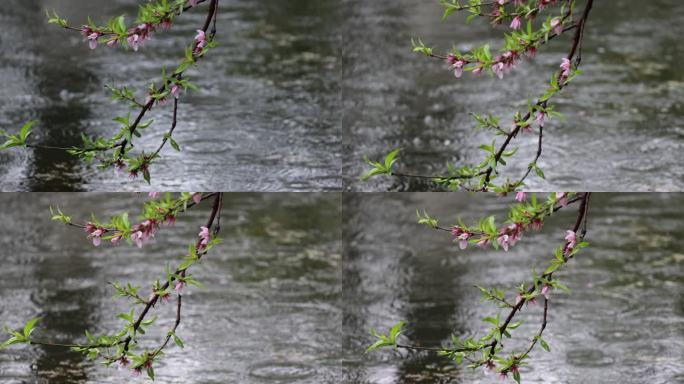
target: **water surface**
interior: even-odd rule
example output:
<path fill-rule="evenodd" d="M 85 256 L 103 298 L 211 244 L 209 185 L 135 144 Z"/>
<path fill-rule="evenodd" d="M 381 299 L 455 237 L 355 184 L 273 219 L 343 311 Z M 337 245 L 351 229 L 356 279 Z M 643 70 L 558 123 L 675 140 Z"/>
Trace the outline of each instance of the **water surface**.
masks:
<path fill-rule="evenodd" d="M 391 2 L 347 0 L 342 61 L 344 113 L 344 186 L 350 190 L 429 189 L 430 185 L 385 179 L 364 183 L 357 181 L 367 167 L 362 161 L 364 155 L 379 158 L 398 146 L 404 149 L 398 169 L 411 173 L 440 174 L 446 169 L 446 162 L 461 164 L 479 163 L 483 157 L 478 145 L 491 142 L 491 134 L 476 131 L 470 113 L 491 113 L 502 118 L 502 124 L 510 125 L 515 111 L 526 108 L 527 98 L 539 95 L 569 49 L 571 36 L 554 41 L 539 51 L 536 60 L 524 62 L 503 81 L 489 77 L 475 78 L 469 74 L 457 80 L 443 63 L 411 52 L 410 38 L 421 38 L 441 54 L 455 45 L 462 51 L 488 42 L 498 49 L 504 29 L 492 30 L 485 20 L 477 20 L 466 26 L 464 16 L 456 15 L 440 23 L 443 8 L 435 1 L 399 0 Z M 684 78 L 678 68 L 684 57 L 684 50 L 679 33 L 684 4 L 677 0 L 638 1 L 634 0 L 596 1 L 586 31 L 582 68 L 586 72 L 553 101 L 568 120 L 551 122 L 545 127 L 544 152 L 539 164 L 545 171 L 547 181 L 530 177 L 528 184 L 530 190 L 657 191 L 678 191 L 684 189 L 684 167 L 681 154 L 684 144 L 683 116 Z M 513 143 L 520 149 L 516 158 L 503 170 L 510 179 L 519 179 L 536 152 L 536 136 L 526 135 Z"/>
<path fill-rule="evenodd" d="M 205 285 L 204 289 L 192 288 L 184 295 L 182 321 L 177 333 L 185 342 L 185 349 L 171 346 L 156 368 L 157 383 L 335 383 L 340 376 L 341 338 L 338 326 L 341 322 L 340 297 L 340 258 L 339 197 L 329 194 L 227 194 L 221 220 L 223 243 L 208 253 L 201 266 L 192 268 L 191 274 Z M 114 292 L 105 283 L 109 281 L 129 282 L 147 288 L 156 279 L 164 277 L 166 263 L 176 264 L 208 218 L 210 204 L 206 203 L 182 216 L 174 227 L 160 230 L 154 240 L 141 250 L 130 246 L 94 248 L 85 238 L 85 233 L 50 221 L 48 206 L 58 206 L 75 218 L 88 218 L 93 208 L 103 217 L 128 210 L 135 215 L 143 197 L 126 194 L 1 194 L 0 200 L 3 277 L 0 281 L 0 324 L 16 327 L 31 317 L 43 316 L 34 337 L 64 342 L 83 341 L 86 328 L 96 335 L 118 330 L 122 323 L 115 315 L 129 308 L 125 302 L 113 299 Z M 35 346 L 23 346 L 0 351 L 0 383 L 96 383 L 150 382 L 146 379 L 133 380 L 128 373 L 87 361 L 79 354 L 60 349 Z M 175 305 L 166 303 L 153 310 L 161 327 L 148 334 L 147 342 L 157 345 L 175 318 Z"/>
<path fill-rule="evenodd" d="M 373 340 L 368 334 L 368 328 L 386 329 L 401 320 L 407 320 L 407 337 L 403 341 L 425 346 L 438 346 L 449 341 L 451 334 L 480 336 L 484 328 L 481 318 L 496 314 L 497 306 L 480 303 L 480 294 L 473 284 L 511 288 L 528 278 L 532 267 L 543 265 L 563 241 L 564 231 L 574 225 L 577 206 L 548 220 L 543 232 L 524 237 L 509 253 L 470 249 L 461 252 L 446 233 L 416 225 L 415 208 L 425 209 L 448 226 L 460 216 L 467 222 L 492 214 L 504 214 L 513 198 L 502 199 L 492 196 L 457 194 L 357 194 L 345 196 L 343 283 L 346 382 L 367 384 L 458 383 L 499 383 L 498 378 L 457 366 L 451 361 L 431 354 L 382 351 L 364 355 L 363 351 Z M 587 239 L 592 244 L 557 275 L 572 291 L 572 295 L 552 294 L 549 309 L 549 322 L 544 335 L 551 348 L 550 354 L 538 349 L 531 354 L 530 366 L 521 370 L 524 383 L 648 383 L 659 384 L 684 383 L 684 248 L 681 243 L 684 196 L 677 194 L 595 194 L 592 199 Z M 538 330 L 542 307 L 526 309 L 515 317 L 525 321 L 506 345 L 507 350 L 521 349 Z"/>
<path fill-rule="evenodd" d="M 220 45 L 186 75 L 202 90 L 184 96 L 179 110 L 179 123 L 175 136 L 184 152 L 178 153 L 169 148 L 163 152 L 163 159 L 152 168 L 155 190 L 300 191 L 337 190 L 341 189 L 339 120 L 334 113 L 339 98 L 336 54 L 338 7 L 336 2 L 307 0 L 283 1 L 222 0 L 220 4 L 217 41 Z M 76 26 L 91 16 L 97 21 L 125 13 L 131 19 L 136 13 L 138 0 L 5 0 L 0 11 L 0 21 L 3 26 L 0 45 L 0 127 L 14 131 L 29 119 L 37 120 L 34 142 L 42 145 L 69 146 L 80 144 L 81 134 L 109 136 L 119 128 L 111 120 L 127 112 L 125 106 L 111 103 L 104 84 L 127 85 L 143 94 L 152 80 L 159 81 L 162 66 L 175 67 L 204 20 L 206 5 L 179 18 L 170 32 L 157 34 L 138 54 L 103 47 L 90 51 L 79 35 L 47 24 L 44 9 L 55 9 Z M 141 190 L 147 187 L 143 181 L 128 183 L 125 176 L 116 177 L 113 172 L 100 172 L 61 152 L 39 150 L 23 151 L 14 150 L 0 152 L 0 178 L 3 190 L 95 190 L 100 191 Z M 157 147 L 170 125 L 171 105 L 147 115 L 157 122 L 137 145 L 149 152 Z"/>

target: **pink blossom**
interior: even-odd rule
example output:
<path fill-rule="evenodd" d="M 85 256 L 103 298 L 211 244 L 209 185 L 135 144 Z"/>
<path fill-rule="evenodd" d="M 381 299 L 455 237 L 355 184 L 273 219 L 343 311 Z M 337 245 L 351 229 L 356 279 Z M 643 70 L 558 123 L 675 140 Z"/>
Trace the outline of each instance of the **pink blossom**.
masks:
<path fill-rule="evenodd" d="M 87 223 L 85 226 L 85 231 L 89 234 L 87 237 L 88 239 L 92 239 L 93 245 L 97 247 L 101 244 L 101 236 L 106 233 L 106 229 L 98 227 L 95 224 L 91 223 Z"/>
<path fill-rule="evenodd" d="M 477 246 L 483 249 L 487 248 L 487 247 L 489 244 L 489 240 L 488 238 L 484 238 L 479 241 L 478 240 Z"/>
<path fill-rule="evenodd" d="M 504 73 L 505 64 L 503 62 L 499 62 L 495 64 L 492 67 L 493 72 L 496 74 L 499 79 L 503 79 Z"/>
<path fill-rule="evenodd" d="M 125 169 L 125 163 L 121 160 L 117 160 L 114 164 L 114 168 L 116 173 L 119 173 Z"/>
<path fill-rule="evenodd" d="M 149 192 L 148 195 L 150 198 L 154 199 L 158 198 L 158 197 L 160 193 L 161 192 Z"/>
<path fill-rule="evenodd" d="M 172 25 L 172 21 L 169 19 L 164 19 L 161 24 L 161 28 L 164 30 L 168 30 L 170 29 Z"/>
<path fill-rule="evenodd" d="M 560 19 L 559 18 L 555 18 L 551 20 L 551 27 L 554 31 L 555 34 L 558 35 L 562 34 L 563 30 L 563 27 Z"/>
<path fill-rule="evenodd" d="M 99 38 L 102 34 L 99 32 L 93 32 L 87 36 L 87 40 L 89 41 L 89 45 L 90 49 L 94 49 L 97 47 Z"/>
<path fill-rule="evenodd" d="M 518 293 L 515 300 L 515 304 L 516 306 L 520 304 L 524 299 L 521 293 Z"/>
<path fill-rule="evenodd" d="M 480 66 L 475 67 L 472 72 L 474 76 L 475 75 L 477 76 L 479 75 L 483 72 L 484 68 L 483 65 L 478 65 Z"/>
<path fill-rule="evenodd" d="M 201 202 L 202 198 L 202 193 L 195 193 L 194 195 L 193 193 L 192 200 L 193 200 L 195 204 L 199 204 Z"/>
<path fill-rule="evenodd" d="M 571 73 L 571 63 L 569 59 L 567 58 L 563 58 L 560 68 L 563 70 L 560 76 L 560 79 L 561 83 L 568 79 Z"/>
<path fill-rule="evenodd" d="M 162 291 L 164 292 L 159 292 L 158 294 L 161 301 L 161 303 L 166 303 L 170 301 L 171 295 L 166 291 Z"/>
<path fill-rule="evenodd" d="M 88 222 L 84 227 L 85 232 L 89 233 L 89 234 L 95 231 L 97 227 L 92 223 Z"/>
<path fill-rule="evenodd" d="M 116 37 L 111 39 L 106 43 L 107 46 L 111 48 L 115 48 L 118 47 L 119 43 L 118 37 L 117 39 Z"/>
<path fill-rule="evenodd" d="M 171 94 L 175 97 L 173 98 L 177 99 L 180 97 L 181 87 L 177 84 L 173 84 L 171 88 Z"/>
<path fill-rule="evenodd" d="M 87 39 L 93 32 L 93 31 L 89 26 L 85 25 L 81 28 L 80 32 L 83 37 Z"/>
<path fill-rule="evenodd" d="M 170 214 L 169 214 L 165 217 L 164 222 L 164 223 L 168 225 L 172 225 L 175 224 L 176 219 L 174 215 Z"/>
<path fill-rule="evenodd" d="M 536 47 L 532 46 L 531 46 L 527 48 L 525 52 L 526 56 L 531 59 L 535 57 L 536 55 L 536 51 L 537 51 Z"/>
<path fill-rule="evenodd" d="M 531 297 L 533 298 L 528 299 L 526 303 L 526 305 L 536 305 L 537 303 L 536 297 Z"/>
<path fill-rule="evenodd" d="M 541 290 L 541 294 L 548 300 L 549 299 L 549 295 L 552 288 L 551 285 L 547 284 L 544 284 Z"/>
<path fill-rule="evenodd" d="M 143 240 L 143 232 L 141 231 L 135 231 L 137 232 L 133 232 L 130 237 L 133 242 L 140 248 L 142 248 Z"/>
<path fill-rule="evenodd" d="M 113 245 L 119 245 L 119 244 L 123 238 L 123 234 L 119 232 L 110 240 Z"/>
<path fill-rule="evenodd" d="M 560 66 L 564 71 L 569 73 L 571 67 L 571 63 L 569 59 L 568 58 L 564 58 L 562 59 L 562 63 Z"/>
<path fill-rule="evenodd" d="M 537 218 L 538 219 L 533 219 L 530 224 L 530 226 L 533 230 L 540 231 L 542 228 L 543 224 L 542 220 Z"/>
<path fill-rule="evenodd" d="M 484 373 L 487 374 L 488 374 L 496 368 L 495 364 L 490 360 L 489 360 L 483 365 Z"/>
<path fill-rule="evenodd" d="M 198 236 L 201 238 L 198 248 L 198 249 L 202 250 L 206 248 L 210 239 L 210 233 L 208 228 L 203 226 L 202 226 Z"/>
<path fill-rule="evenodd" d="M 468 240 L 472 235 L 469 233 L 465 232 L 458 237 L 459 243 L 459 248 L 462 250 L 466 249 L 468 244 Z"/>
<path fill-rule="evenodd" d="M 130 362 L 129 361 L 125 356 L 123 357 L 117 361 L 117 368 L 120 370 L 128 366 Z"/>
<path fill-rule="evenodd" d="M 133 242 L 140 248 L 142 247 L 144 241 L 146 241 L 153 237 L 159 225 L 157 221 L 153 219 L 148 219 L 139 224 L 134 225 L 132 228 L 132 233 L 130 237 Z"/>
<path fill-rule="evenodd" d="M 139 48 L 141 42 L 140 41 L 140 36 L 137 34 L 131 34 L 127 39 L 127 41 L 129 45 L 133 50 L 137 52 Z"/>
<path fill-rule="evenodd" d="M 498 0 L 498 4 L 500 5 L 504 5 L 505 4 L 507 0 Z"/>
<path fill-rule="evenodd" d="M 139 377 L 141 375 L 142 371 L 142 367 L 137 367 L 132 370 L 132 376 L 135 377 Z"/>
<path fill-rule="evenodd" d="M 575 231 L 567 230 L 565 239 L 567 243 L 567 250 L 570 250 L 574 248 L 576 244 L 576 235 Z"/>
<path fill-rule="evenodd" d="M 521 25 L 521 17 L 519 16 L 515 16 L 512 21 L 510 25 L 510 28 L 514 30 L 516 30 L 520 29 Z"/>
<path fill-rule="evenodd" d="M 562 207 L 563 207 L 567 206 L 568 202 L 567 198 L 567 194 L 564 192 L 556 192 L 556 199 Z"/>
<path fill-rule="evenodd" d="M 177 281 L 174 288 L 177 293 L 180 294 L 181 294 L 183 289 L 186 285 L 186 283 L 182 281 Z"/>
<path fill-rule="evenodd" d="M 508 251 L 509 247 L 509 243 L 510 239 L 508 235 L 506 234 L 504 234 L 497 237 L 497 243 L 505 250 L 503 251 Z"/>
<path fill-rule="evenodd" d="M 197 34 L 195 37 L 196 42 L 196 46 L 194 51 L 196 55 L 197 54 L 200 53 L 207 43 L 205 31 L 201 30 L 197 30 Z"/>
<path fill-rule="evenodd" d="M 462 76 L 464 65 L 467 63 L 463 60 L 461 59 L 455 61 L 452 65 L 453 71 L 454 69 L 454 74 L 456 78 L 460 78 Z"/>
<path fill-rule="evenodd" d="M 525 201 L 526 197 L 526 193 L 524 192 L 517 192 L 516 195 L 515 200 L 519 202 L 521 202 Z"/>
<path fill-rule="evenodd" d="M 153 25 L 149 23 L 145 23 L 138 25 L 138 27 L 133 31 L 137 33 L 136 34 L 140 35 L 141 43 L 141 44 L 146 40 L 152 39 L 151 38 L 151 33 L 155 30 L 154 25 Z"/>
<path fill-rule="evenodd" d="M 500 372 L 499 377 L 501 381 L 502 379 L 502 381 L 507 379 L 507 372 L 503 371 L 505 372 Z"/>
<path fill-rule="evenodd" d="M 541 111 L 537 111 L 536 117 L 536 121 L 539 126 L 544 126 L 545 112 Z"/>

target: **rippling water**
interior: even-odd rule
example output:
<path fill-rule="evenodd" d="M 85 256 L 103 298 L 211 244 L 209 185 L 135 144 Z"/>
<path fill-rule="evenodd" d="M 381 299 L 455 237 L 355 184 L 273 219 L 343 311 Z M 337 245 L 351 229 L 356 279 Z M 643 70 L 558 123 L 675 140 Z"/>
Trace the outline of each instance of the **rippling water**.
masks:
<path fill-rule="evenodd" d="M 362 355 L 369 342 L 368 328 L 385 329 L 401 320 L 408 320 L 408 340 L 427 346 L 436 346 L 448 341 L 452 333 L 463 335 L 482 332 L 481 318 L 496 313 L 496 306 L 480 303 L 480 295 L 474 284 L 511 288 L 528 277 L 531 267 L 546 260 L 563 240 L 564 231 L 575 222 L 576 207 L 551 218 L 542 232 L 526 237 L 508 253 L 472 250 L 460 251 L 443 232 L 432 231 L 415 223 L 415 208 L 424 208 L 447 225 L 460 216 L 467 222 L 489 214 L 505 213 L 511 199 L 499 199 L 494 196 L 427 194 L 356 194 L 345 197 L 343 207 L 346 217 L 344 221 L 343 306 L 346 378 L 348 383 L 497 383 L 500 379 L 458 367 L 452 361 L 432 355 L 385 351 Z M 681 243 L 684 196 L 677 194 L 594 194 L 589 215 L 588 249 L 570 263 L 560 277 L 573 290 L 571 295 L 552 294 L 549 310 L 549 321 L 544 338 L 550 343 L 551 353 L 534 350 L 530 366 L 521 370 L 524 383 L 684 383 L 684 248 Z M 517 315 L 526 322 L 505 346 L 519 349 L 530 335 L 537 331 L 541 313 L 537 307 Z"/>
<path fill-rule="evenodd" d="M 341 337 L 339 332 L 340 262 L 339 196 L 332 194 L 230 194 L 226 195 L 221 223 L 223 243 L 208 254 L 200 268 L 193 268 L 192 274 L 205 285 L 204 289 L 191 288 L 183 302 L 183 319 L 178 332 L 185 342 L 185 349 L 169 348 L 156 371 L 159 383 L 334 383 L 340 375 Z M 3 267 L 0 282 L 0 324 L 16 326 L 37 314 L 43 317 L 35 337 L 63 341 L 82 341 L 85 328 L 96 334 L 119 329 L 122 322 L 114 317 L 129 307 L 123 302 L 112 298 L 114 292 L 105 285 L 107 281 L 129 282 L 145 287 L 165 273 L 165 263 L 177 261 L 206 219 L 211 204 L 193 209 L 181 218 L 173 228 L 160 231 L 152 242 L 142 250 L 130 246 L 93 248 L 85 239 L 84 233 L 50 221 L 48 206 L 59 206 L 75 218 L 87 218 L 96 206 L 103 217 L 127 210 L 134 214 L 143 197 L 124 194 L 0 194 L 0 209 L 3 219 L 0 225 L 0 258 Z M 33 346 L 0 351 L 0 383 L 117 383 L 134 381 L 128 373 L 102 367 L 84 360 L 81 355 L 63 350 Z M 175 314 L 172 306 L 160 306 L 155 311 L 164 330 L 171 326 Z M 151 335 L 158 341 L 163 337 L 160 331 Z"/>
<path fill-rule="evenodd" d="M 447 161 L 458 164 L 480 162 L 482 157 L 478 146 L 491 140 L 490 135 L 476 131 L 468 113 L 493 113 L 509 123 L 515 111 L 526 106 L 527 97 L 534 97 L 545 89 L 545 83 L 569 49 L 570 37 L 558 40 L 541 50 L 535 61 L 522 63 L 505 81 L 489 78 L 476 79 L 469 75 L 457 81 L 443 64 L 411 52 L 410 39 L 419 37 L 442 53 L 455 44 L 462 50 L 489 42 L 498 43 L 502 30 L 492 31 L 488 24 L 480 20 L 466 27 L 463 16 L 455 16 L 440 24 L 442 9 L 435 1 L 398 0 L 393 2 L 348 0 L 343 57 L 344 143 L 344 175 L 346 188 L 354 190 L 384 190 L 388 188 L 423 190 L 429 186 L 402 181 L 398 186 L 386 179 L 364 184 L 357 180 L 367 167 L 362 161 L 364 154 L 377 159 L 396 147 L 404 148 L 399 167 L 403 170 L 427 174 L 442 173 Z M 681 154 L 684 144 L 683 116 L 684 82 L 679 66 L 684 57 L 684 47 L 680 42 L 680 26 L 684 3 L 678 0 L 616 0 L 596 2 L 589 21 L 583 55 L 583 74 L 555 100 L 568 121 L 547 123 L 543 156 L 539 164 L 545 171 L 548 181 L 531 178 L 528 185 L 531 190 L 590 190 L 613 191 L 649 190 L 671 191 L 684 189 L 684 167 Z M 521 175 L 536 151 L 536 138 L 528 137 L 514 142 L 521 150 L 505 172 L 512 178 Z"/>
<path fill-rule="evenodd" d="M 282 1 L 225 0 L 220 2 L 217 40 L 220 44 L 189 76 L 202 90 L 184 97 L 180 107 L 177 139 L 184 152 L 165 150 L 161 162 L 153 167 L 154 190 L 223 190 L 240 191 L 301 190 L 337 190 L 341 189 L 340 166 L 340 129 L 336 112 L 339 97 L 338 82 L 337 34 L 338 6 L 335 1 L 300 0 Z M 68 146 L 80 144 L 81 133 L 109 136 L 117 128 L 111 119 L 127 112 L 123 106 L 110 103 L 104 84 L 126 85 L 138 90 L 146 89 L 151 79 L 158 79 L 162 66 L 175 66 L 204 19 L 204 11 L 195 11 L 179 17 L 171 33 L 157 34 L 137 56 L 119 49 L 115 51 L 100 47 L 92 53 L 78 35 L 47 25 L 44 9 L 55 9 L 74 24 L 82 23 L 91 14 L 96 20 L 122 14 L 135 15 L 139 0 L 5 0 L 0 11 L 0 83 L 0 127 L 14 131 L 30 118 L 38 121 L 34 139 L 41 145 Z M 113 177 L 113 172 L 100 172 L 63 153 L 43 150 L 27 151 L 12 150 L 0 152 L 0 178 L 3 190 L 142 190 L 145 182 L 127 183 L 125 177 Z M 158 108 L 149 115 L 157 122 L 145 138 L 138 141 L 139 148 L 155 148 L 170 125 L 171 110 Z"/>

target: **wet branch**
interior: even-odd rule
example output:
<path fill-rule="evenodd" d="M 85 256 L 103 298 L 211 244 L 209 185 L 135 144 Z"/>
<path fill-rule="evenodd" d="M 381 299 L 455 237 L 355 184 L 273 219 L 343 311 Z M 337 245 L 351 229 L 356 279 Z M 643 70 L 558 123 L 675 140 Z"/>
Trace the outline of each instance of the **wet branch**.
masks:
<path fill-rule="evenodd" d="M 574 29 L 575 31 L 570 51 L 566 57 L 569 61 L 574 61 L 575 70 L 578 69 L 581 63 L 581 50 L 586 24 L 591 10 L 593 6 L 593 0 L 588 0 L 582 15 L 578 21 L 564 28 L 563 32 Z M 465 180 L 484 176 L 481 191 L 487 191 L 491 183 L 491 179 L 495 171 L 495 167 L 490 165 L 483 171 L 469 175 L 444 176 L 438 175 L 420 175 L 396 172 L 392 172 L 393 176 L 418 179 L 439 180 L 446 182 L 460 179 Z M 506 133 L 504 142 L 498 149 L 495 154 L 493 160 L 494 164 L 499 164 L 505 152 L 512 140 L 516 138 L 525 125 L 532 117 L 532 113 L 529 109 L 525 116 L 515 122 L 515 126 L 511 131 Z M 524 176 L 517 182 L 513 186 L 513 190 L 519 187 L 529 175 L 533 168 L 532 164 L 536 164 L 542 153 L 543 124 L 541 124 L 539 134 L 538 149 L 535 157 Z M 565 88 L 568 82 L 562 82 L 560 72 L 558 78 L 558 92 Z M 533 106 L 545 108 L 548 101 L 548 99 L 543 100 L 539 99 Z M 572 17 L 572 8 L 570 8 L 567 13 L 563 16 L 562 20 Z M 429 54 L 428 56 L 444 60 L 447 58 L 441 55 Z M 546 41 L 542 40 L 540 45 L 560 35 L 553 33 Z"/>

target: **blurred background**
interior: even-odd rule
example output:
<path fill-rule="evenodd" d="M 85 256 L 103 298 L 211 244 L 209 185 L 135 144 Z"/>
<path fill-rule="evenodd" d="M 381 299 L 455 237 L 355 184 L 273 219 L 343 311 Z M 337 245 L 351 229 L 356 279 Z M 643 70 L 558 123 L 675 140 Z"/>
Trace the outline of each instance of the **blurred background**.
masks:
<path fill-rule="evenodd" d="M 184 350 L 172 345 L 156 367 L 157 383 L 336 383 L 341 375 L 341 311 L 339 307 L 341 285 L 340 200 L 333 194 L 226 194 L 221 222 L 223 242 L 206 256 L 201 266 L 192 268 L 191 274 L 205 285 L 204 289 L 190 288 L 183 301 L 183 318 L 177 334 L 186 342 Z M 75 219 L 87 220 L 94 211 L 103 219 L 128 210 L 133 220 L 147 194 L 0 194 L 0 234 L 2 273 L 0 284 L 0 324 L 17 328 L 34 316 L 43 316 L 34 335 L 38 339 L 66 342 L 83 342 L 85 329 L 97 335 L 119 330 L 123 323 L 115 315 L 130 308 L 125 301 L 113 299 L 114 292 L 105 282 L 130 282 L 147 292 L 153 281 L 164 276 L 166 263 L 177 264 L 207 219 L 212 203 L 205 202 L 181 216 L 174 227 L 164 228 L 142 249 L 126 245 L 93 247 L 83 231 L 50 221 L 49 206 L 58 206 Z M 98 383 L 151 382 L 146 378 L 133 379 L 129 372 L 86 361 L 80 354 L 57 348 L 19 346 L 0 351 L 0 383 Z M 165 304 L 154 309 L 158 326 L 143 339 L 157 345 L 175 320 L 175 305 Z"/>
<path fill-rule="evenodd" d="M 473 371 L 433 354 L 383 350 L 364 355 L 364 350 L 375 340 L 367 333 L 370 327 L 385 331 L 402 319 L 408 322 L 405 343 L 436 347 L 450 340 L 451 334 L 481 336 L 486 325 L 480 319 L 497 313 L 497 307 L 490 303 L 480 303 L 480 293 L 473 284 L 510 289 L 529 277 L 533 266 L 541 270 L 576 219 L 578 205 L 570 206 L 548 220 L 541 233 L 527 234 L 509 253 L 471 249 L 460 251 L 448 234 L 416 224 L 416 209 L 425 209 L 445 226 L 452 225 L 459 216 L 468 224 L 491 214 L 505 215 L 514 197 L 501 198 L 491 195 L 406 193 L 402 194 L 350 194 L 344 196 L 343 319 L 345 338 L 345 382 L 366 384 L 499 383 L 497 375 L 484 376 L 481 369 Z M 573 291 L 571 295 L 552 292 L 549 309 L 549 322 L 543 337 L 551 347 L 550 354 L 538 348 L 531 354 L 530 367 L 521 368 L 523 383 L 648 383 L 659 384 L 684 383 L 684 247 L 680 241 L 684 228 L 684 194 L 593 194 L 591 203 L 587 238 L 591 245 L 576 257 L 557 277 Z M 539 328 L 543 308 L 539 305 L 519 313 L 515 319 L 526 321 L 506 344 L 507 350 L 520 349 Z"/>
<path fill-rule="evenodd" d="M 341 189 L 340 164 L 340 129 L 336 109 L 339 103 L 338 44 L 339 7 L 336 1 L 302 0 L 222 0 L 220 4 L 217 41 L 219 45 L 197 67 L 187 72 L 187 78 L 199 86 L 201 91 L 183 95 L 175 137 L 183 150 L 180 154 L 169 148 L 164 150 L 161 161 L 151 168 L 155 190 L 306 191 L 337 190 Z M 64 146 L 80 145 L 82 133 L 109 137 L 119 127 L 111 119 L 128 113 L 125 105 L 111 103 L 105 84 L 129 87 L 143 94 L 152 80 L 159 81 L 162 67 L 176 67 L 204 20 L 206 4 L 178 18 L 170 32 L 158 33 L 137 54 L 101 46 L 91 52 L 78 32 L 66 31 L 47 23 L 45 9 L 55 10 L 75 25 L 85 22 L 88 16 L 99 22 L 125 13 L 132 22 L 140 0 L 5 0 L 0 11 L 0 128 L 15 132 L 29 119 L 37 120 L 33 140 L 41 145 Z M 147 187 L 144 181 L 127 182 L 125 176 L 114 176 L 114 172 L 101 172 L 60 151 L 26 150 L 0 151 L 1 190 L 72 191 L 92 190 L 103 191 L 141 190 Z M 156 108 L 147 116 L 156 122 L 138 142 L 138 149 L 155 149 L 170 126 L 172 106 Z"/>
<path fill-rule="evenodd" d="M 569 50 L 572 34 L 556 40 L 540 50 L 535 61 L 524 61 L 502 81 L 488 76 L 477 78 L 467 73 L 458 81 L 442 62 L 412 53 L 411 38 L 420 38 L 438 53 L 444 53 L 454 45 L 462 51 L 487 43 L 498 50 L 506 27 L 492 29 L 487 21 L 478 19 L 466 26 L 465 15 L 453 15 L 445 22 L 440 22 L 443 10 L 437 1 L 397 0 L 390 3 L 381 1 L 347 0 L 342 59 L 344 183 L 346 189 L 380 191 L 388 189 L 427 190 L 429 185 L 382 178 L 366 183 L 358 182 L 367 167 L 362 160 L 364 155 L 378 159 L 397 147 L 404 148 L 397 168 L 410 173 L 437 174 L 446 170 L 445 163 L 470 164 L 483 160 L 478 145 L 492 141 L 489 133 L 476 131 L 474 121 L 468 113 L 491 113 L 501 118 L 504 125 L 509 126 L 516 111 L 526 108 L 528 98 L 535 98 L 545 90 L 549 79 Z M 582 69 L 586 71 L 553 101 L 568 121 L 552 121 L 545 126 L 544 153 L 539 163 L 548 181 L 532 177 L 528 181 L 529 190 L 544 191 L 567 190 L 614 191 L 681 191 L 684 187 L 684 168 L 680 154 L 684 146 L 684 104 L 684 77 L 678 67 L 684 56 L 684 46 L 679 43 L 681 16 L 684 12 L 684 2 L 677 0 L 616 0 L 595 2 L 588 24 L 584 43 Z M 520 152 L 504 171 L 512 179 L 520 177 L 536 152 L 536 136 L 526 135 L 513 142 Z"/>

